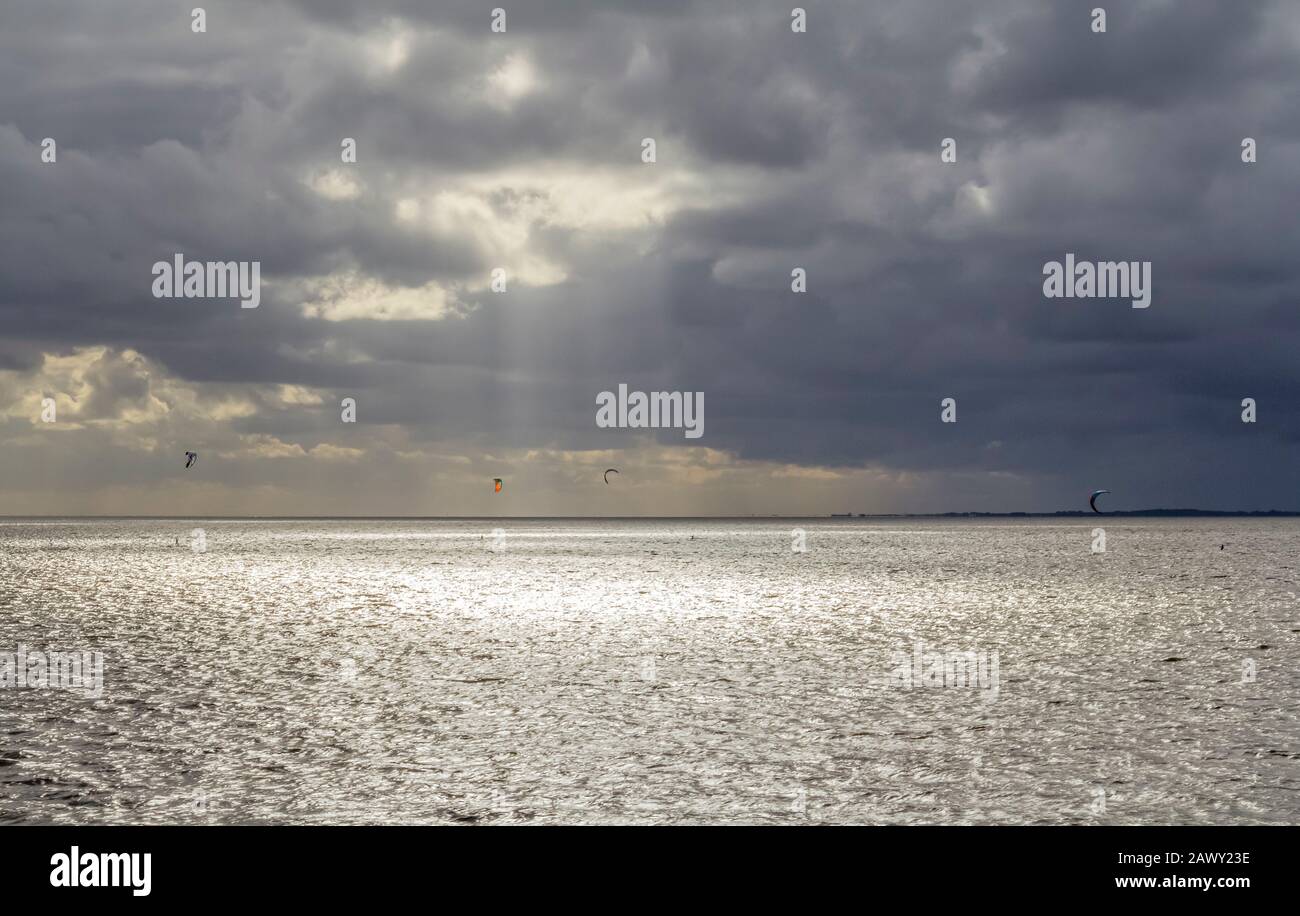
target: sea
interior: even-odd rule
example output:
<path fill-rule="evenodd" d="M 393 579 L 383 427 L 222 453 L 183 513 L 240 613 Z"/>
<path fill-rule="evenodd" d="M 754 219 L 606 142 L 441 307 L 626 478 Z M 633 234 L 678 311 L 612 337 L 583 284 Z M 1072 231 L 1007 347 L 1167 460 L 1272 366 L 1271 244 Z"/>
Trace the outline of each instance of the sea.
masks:
<path fill-rule="evenodd" d="M 0 519 L 0 824 L 1300 824 L 1300 519 L 1097 518 L 959 519 Z"/>

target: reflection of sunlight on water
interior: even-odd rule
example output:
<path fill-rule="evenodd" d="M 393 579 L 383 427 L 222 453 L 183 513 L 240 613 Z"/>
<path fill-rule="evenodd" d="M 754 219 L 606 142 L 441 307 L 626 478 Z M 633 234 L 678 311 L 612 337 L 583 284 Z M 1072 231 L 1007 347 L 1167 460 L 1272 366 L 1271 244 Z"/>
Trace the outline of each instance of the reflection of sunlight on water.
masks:
<path fill-rule="evenodd" d="M 105 695 L 96 703 L 54 692 L 0 691 L 0 822 L 806 822 L 1295 822 L 1298 652 L 1292 566 L 1300 532 L 1296 521 L 1134 521 L 1108 525 L 1108 552 L 1090 552 L 1091 523 L 680 520 L 212 521 L 0 522 L 0 608 L 10 646 L 105 650 Z M 889 687 L 891 658 L 920 644 L 942 653 L 999 653 L 1002 679 L 995 698 L 979 689 Z M 206 552 L 188 549 L 189 530 L 206 529 Z M 807 532 L 807 553 L 792 553 L 791 528 Z M 1106 793 L 1104 814 L 1091 811 L 1098 787 Z"/>

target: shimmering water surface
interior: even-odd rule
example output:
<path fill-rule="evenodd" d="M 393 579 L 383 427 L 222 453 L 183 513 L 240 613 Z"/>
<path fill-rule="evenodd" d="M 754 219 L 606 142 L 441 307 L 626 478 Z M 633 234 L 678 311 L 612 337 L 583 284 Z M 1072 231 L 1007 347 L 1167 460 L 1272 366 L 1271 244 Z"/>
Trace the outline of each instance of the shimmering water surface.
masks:
<path fill-rule="evenodd" d="M 0 522 L 0 649 L 103 650 L 103 696 L 26 688 L 0 689 L 0 823 L 1300 823 L 1300 520 L 823 520 L 256 521 L 100 520 Z M 888 675 L 920 642 L 926 651 L 998 653 L 998 688 L 891 686 Z M 1105 525 L 1106 552 L 1091 551 L 1096 525 Z M 795 528 L 806 530 L 807 552 L 794 552 Z M 204 529 L 206 551 L 192 550 L 193 528 Z"/>

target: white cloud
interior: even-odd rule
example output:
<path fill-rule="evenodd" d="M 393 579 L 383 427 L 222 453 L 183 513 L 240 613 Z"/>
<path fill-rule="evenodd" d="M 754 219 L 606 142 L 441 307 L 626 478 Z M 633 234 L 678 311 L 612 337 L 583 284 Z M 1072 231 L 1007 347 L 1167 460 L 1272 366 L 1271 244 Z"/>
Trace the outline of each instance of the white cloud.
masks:
<path fill-rule="evenodd" d="M 383 321 L 412 320 L 438 320 L 447 316 L 452 298 L 444 287 L 434 281 L 417 287 L 393 286 L 353 270 L 334 274 L 301 284 L 302 303 L 301 308 L 303 316 L 331 321 L 364 320 Z"/>
<path fill-rule="evenodd" d="M 334 168 L 314 174 L 304 181 L 317 194 L 329 200 L 336 201 L 354 200 L 361 195 L 361 185 L 350 169 Z"/>

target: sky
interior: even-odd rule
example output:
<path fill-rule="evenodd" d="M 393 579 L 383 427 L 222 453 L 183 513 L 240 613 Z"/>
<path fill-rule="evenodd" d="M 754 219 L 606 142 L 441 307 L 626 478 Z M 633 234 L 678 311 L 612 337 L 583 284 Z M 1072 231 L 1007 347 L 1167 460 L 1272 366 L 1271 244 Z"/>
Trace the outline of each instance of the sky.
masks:
<path fill-rule="evenodd" d="M 0 25 L 0 515 L 745 515 L 1086 509 L 1091 490 L 1110 488 L 1109 508 L 1300 509 L 1300 257 L 1296 180 L 1300 173 L 1300 6 L 1290 0 L 1128 0 L 1106 4 L 1105 32 L 1095 31 L 1094 0 L 853 0 L 805 3 L 806 31 L 793 30 L 792 5 L 759 0 L 537 0 L 505 6 L 505 31 L 492 31 L 494 2 L 207 2 L 199 33 L 188 2 L 5 3 Z M 1044 297 L 1044 264 L 1070 253 L 1079 260 L 1151 262 L 1152 300 Z M 259 262 L 261 304 L 245 310 L 235 298 L 156 298 L 153 264 L 186 260 Z M 704 433 L 597 426 L 597 397 L 618 389 L 703 393 Z M 1242 422 L 1242 399 L 1255 399 L 1256 422 Z M 356 162 L 343 162 L 343 138 L 355 139 Z M 1243 138 L 1255 140 L 1257 161 L 1243 162 Z M 942 422 L 943 399 L 955 400 L 955 422 Z"/>

